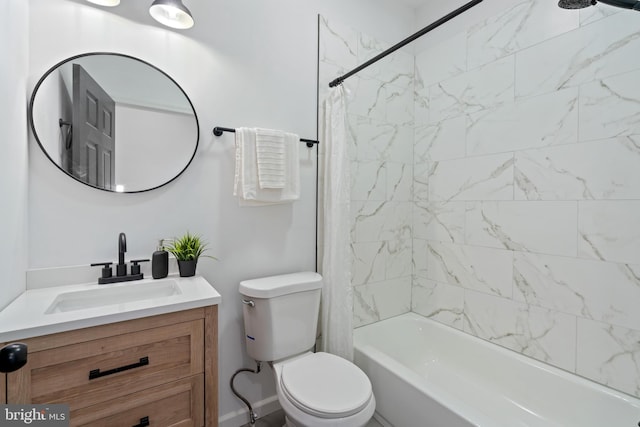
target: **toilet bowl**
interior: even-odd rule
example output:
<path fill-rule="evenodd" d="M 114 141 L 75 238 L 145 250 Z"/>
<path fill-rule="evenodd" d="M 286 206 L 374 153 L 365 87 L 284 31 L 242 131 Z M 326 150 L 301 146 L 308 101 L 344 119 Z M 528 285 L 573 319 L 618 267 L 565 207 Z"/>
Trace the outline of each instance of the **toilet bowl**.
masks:
<path fill-rule="evenodd" d="M 363 427 L 371 418 L 375 410 L 375 399 L 369 379 L 359 367 L 344 359 L 328 353 L 319 352 L 306 354 L 272 364 L 276 386 L 278 399 L 287 417 L 286 427 Z"/>
<path fill-rule="evenodd" d="M 353 363 L 336 355 L 321 352 L 315 353 L 310 351 L 315 344 L 322 283 L 322 277 L 316 272 L 303 272 L 242 281 L 239 288 L 242 297 L 246 347 L 248 355 L 256 361 L 268 362 L 273 370 L 278 400 L 284 411 L 287 421 L 286 427 L 364 427 L 373 415 L 376 403 L 371 384 L 365 373 Z"/>

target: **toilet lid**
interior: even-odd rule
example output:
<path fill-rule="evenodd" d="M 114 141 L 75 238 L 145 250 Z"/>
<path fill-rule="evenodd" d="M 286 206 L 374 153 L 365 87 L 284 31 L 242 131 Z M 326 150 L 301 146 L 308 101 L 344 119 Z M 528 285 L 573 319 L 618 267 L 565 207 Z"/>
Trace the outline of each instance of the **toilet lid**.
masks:
<path fill-rule="evenodd" d="M 332 354 L 319 352 L 285 363 L 282 369 L 280 382 L 283 392 L 291 403 L 303 411 L 315 416 L 325 418 L 336 418 L 349 416 L 358 412 L 369 403 L 372 393 L 371 383 L 362 370 L 352 363 Z"/>

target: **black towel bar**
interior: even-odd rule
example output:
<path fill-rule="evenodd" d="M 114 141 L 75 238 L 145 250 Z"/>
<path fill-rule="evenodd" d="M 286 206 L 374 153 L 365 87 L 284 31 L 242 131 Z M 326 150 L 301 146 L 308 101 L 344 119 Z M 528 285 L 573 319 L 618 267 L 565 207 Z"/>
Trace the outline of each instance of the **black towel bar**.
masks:
<path fill-rule="evenodd" d="M 233 128 L 219 127 L 218 126 L 213 128 L 213 134 L 217 136 L 221 136 L 224 132 L 228 132 L 235 133 L 236 129 Z M 315 140 L 307 139 L 300 138 L 300 141 L 306 143 L 307 147 L 312 148 L 314 144 L 319 144 L 319 141 Z"/>

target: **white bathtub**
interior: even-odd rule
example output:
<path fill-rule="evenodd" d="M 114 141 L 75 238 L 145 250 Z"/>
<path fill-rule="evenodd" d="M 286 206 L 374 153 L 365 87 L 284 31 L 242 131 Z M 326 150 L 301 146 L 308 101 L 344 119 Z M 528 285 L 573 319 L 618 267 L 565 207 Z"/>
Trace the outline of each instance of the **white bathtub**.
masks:
<path fill-rule="evenodd" d="M 372 383 L 377 402 L 376 413 L 395 427 L 467 427 L 471 426 L 492 427 L 637 427 L 640 420 L 640 400 L 612 390 L 582 378 L 500 347 L 412 313 L 407 314 L 356 329 L 354 333 L 355 361 L 368 375 Z"/>

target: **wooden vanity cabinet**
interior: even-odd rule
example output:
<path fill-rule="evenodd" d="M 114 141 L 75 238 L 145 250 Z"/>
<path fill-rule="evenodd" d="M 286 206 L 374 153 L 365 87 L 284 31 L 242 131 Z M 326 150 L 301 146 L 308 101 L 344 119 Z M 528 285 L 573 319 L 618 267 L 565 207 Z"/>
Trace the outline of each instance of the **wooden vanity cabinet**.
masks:
<path fill-rule="evenodd" d="M 218 426 L 217 329 L 217 306 L 205 307 L 87 328 L 22 340 L 29 347 L 28 362 L 21 370 L 5 375 L 1 381 L 6 381 L 6 396 L 0 396 L 6 403 L 27 404 L 65 403 L 70 405 L 70 426 L 92 426 L 213 427 Z"/>

